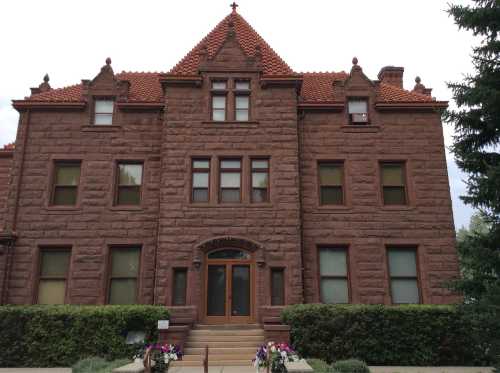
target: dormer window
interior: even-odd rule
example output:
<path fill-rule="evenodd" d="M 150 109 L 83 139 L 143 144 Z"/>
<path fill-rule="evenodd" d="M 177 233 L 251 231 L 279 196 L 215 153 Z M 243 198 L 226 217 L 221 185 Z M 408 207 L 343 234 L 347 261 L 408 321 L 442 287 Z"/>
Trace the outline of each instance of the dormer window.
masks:
<path fill-rule="evenodd" d="M 211 85 L 212 95 L 212 121 L 226 121 L 226 113 L 227 91 L 227 81 L 212 81 L 212 87 Z"/>
<path fill-rule="evenodd" d="M 249 121 L 250 94 L 250 81 L 235 81 L 235 121 Z"/>
<path fill-rule="evenodd" d="M 95 100 L 95 104 L 94 125 L 112 125 L 113 116 L 114 108 L 114 100 L 105 99 L 107 100 L 101 99 Z"/>
<path fill-rule="evenodd" d="M 224 80 L 215 79 L 211 81 L 211 120 L 215 122 L 248 122 L 250 119 L 250 107 L 251 83 L 249 79 L 231 79 Z"/>
<path fill-rule="evenodd" d="M 357 125 L 363 125 L 368 124 L 368 99 L 362 99 L 356 98 L 358 99 L 349 99 L 348 104 L 348 112 L 349 116 L 350 124 Z"/>

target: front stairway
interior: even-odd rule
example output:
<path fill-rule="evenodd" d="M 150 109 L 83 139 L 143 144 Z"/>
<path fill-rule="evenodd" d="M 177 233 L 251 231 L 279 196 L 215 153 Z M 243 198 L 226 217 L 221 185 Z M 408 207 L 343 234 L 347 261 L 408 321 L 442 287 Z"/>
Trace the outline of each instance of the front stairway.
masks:
<path fill-rule="evenodd" d="M 205 346 L 208 346 L 208 362 L 209 366 L 250 366 L 257 350 L 264 342 L 264 330 L 257 324 L 229 325 L 203 325 L 199 324 L 194 326 L 190 332 L 184 346 L 184 355 L 182 361 L 173 362 L 171 366 L 202 366 L 205 352 Z"/>

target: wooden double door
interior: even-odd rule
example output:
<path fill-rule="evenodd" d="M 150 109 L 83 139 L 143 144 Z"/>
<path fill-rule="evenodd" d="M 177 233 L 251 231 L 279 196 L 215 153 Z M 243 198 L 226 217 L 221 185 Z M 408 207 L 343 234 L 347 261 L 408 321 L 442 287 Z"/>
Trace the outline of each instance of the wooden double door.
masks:
<path fill-rule="evenodd" d="M 251 254 L 238 249 L 222 249 L 208 253 L 205 268 L 205 315 L 207 323 L 249 323 L 254 321 L 254 262 Z"/>

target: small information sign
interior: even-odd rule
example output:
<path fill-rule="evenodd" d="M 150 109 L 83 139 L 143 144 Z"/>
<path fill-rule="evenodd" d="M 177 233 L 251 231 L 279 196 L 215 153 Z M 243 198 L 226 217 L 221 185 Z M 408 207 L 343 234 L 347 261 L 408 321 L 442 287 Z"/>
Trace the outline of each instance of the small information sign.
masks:
<path fill-rule="evenodd" d="M 169 320 L 158 320 L 158 330 L 165 330 L 169 328 Z"/>

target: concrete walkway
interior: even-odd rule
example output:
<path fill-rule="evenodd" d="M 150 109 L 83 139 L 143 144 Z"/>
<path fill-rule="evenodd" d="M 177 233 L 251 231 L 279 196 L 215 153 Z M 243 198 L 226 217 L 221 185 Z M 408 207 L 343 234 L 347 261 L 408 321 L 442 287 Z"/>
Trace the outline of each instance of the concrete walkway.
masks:
<path fill-rule="evenodd" d="M 0 373 L 71 373 L 71 368 L 0 368 Z"/>
<path fill-rule="evenodd" d="M 454 367 L 450 366 L 432 367 L 399 366 L 369 366 L 371 373 L 490 373 L 494 370 L 492 367 Z"/>
<path fill-rule="evenodd" d="M 422 367 L 400 366 L 370 366 L 371 373 L 491 373 L 494 369 L 490 367 Z M 71 368 L 0 368 L 0 373 L 71 373 Z M 209 373 L 255 373 L 256 371 L 253 366 L 240 366 L 236 367 L 226 366 L 211 366 L 209 369 Z M 202 367 L 171 367 L 168 373 L 203 373 Z"/>

